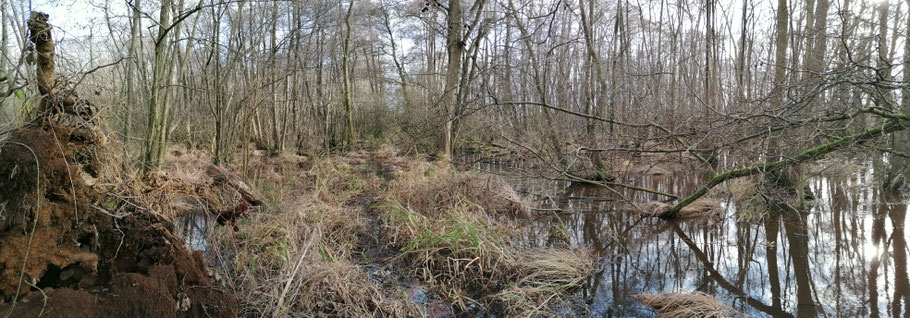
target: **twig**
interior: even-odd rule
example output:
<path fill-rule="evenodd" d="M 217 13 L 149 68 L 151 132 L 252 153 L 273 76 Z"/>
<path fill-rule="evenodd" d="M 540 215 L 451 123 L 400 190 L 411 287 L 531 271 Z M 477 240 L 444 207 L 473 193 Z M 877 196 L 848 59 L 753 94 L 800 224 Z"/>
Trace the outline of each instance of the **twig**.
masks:
<path fill-rule="evenodd" d="M 121 215 L 117 215 L 110 212 L 104 209 L 93 204 L 90 206 L 94 208 L 98 211 L 103 213 L 107 215 L 118 219 L 122 219 L 127 214 Z"/>

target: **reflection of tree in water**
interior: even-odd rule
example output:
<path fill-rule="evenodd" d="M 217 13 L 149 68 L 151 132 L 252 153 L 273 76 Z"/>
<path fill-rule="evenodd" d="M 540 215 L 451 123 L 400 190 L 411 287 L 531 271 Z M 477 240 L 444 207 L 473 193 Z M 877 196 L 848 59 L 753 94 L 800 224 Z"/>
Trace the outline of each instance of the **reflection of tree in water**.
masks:
<path fill-rule="evenodd" d="M 764 221 L 766 232 L 767 241 L 766 246 L 766 252 L 768 279 L 770 285 L 770 289 L 773 309 L 780 311 L 782 310 L 781 303 L 781 293 L 780 280 L 777 257 L 778 253 L 778 237 L 780 225 L 780 218 L 778 217 L 769 215 Z"/>
<path fill-rule="evenodd" d="M 910 297 L 906 260 L 907 250 L 903 221 L 906 215 L 906 204 L 899 196 L 879 189 L 870 173 L 849 178 L 820 179 L 813 182 L 813 191 L 819 197 L 810 213 L 782 212 L 772 213 L 757 224 L 724 220 L 716 227 L 684 222 L 674 226 L 674 235 L 657 234 L 636 251 L 628 251 L 636 255 L 625 260 L 633 270 L 630 275 L 639 275 L 634 270 L 655 271 L 664 276 L 662 283 L 643 280 L 633 285 L 647 292 L 672 291 L 690 291 L 702 288 L 704 283 L 695 278 L 707 273 L 710 280 L 720 288 L 715 294 L 729 304 L 758 316 L 784 316 L 813 317 L 818 315 L 839 316 L 872 316 L 878 306 L 882 316 L 902 317 Z M 894 229 L 892 234 L 887 224 L 889 218 Z M 889 305 L 887 314 L 880 308 Z M 642 258 L 641 254 L 655 256 Z"/>
<path fill-rule="evenodd" d="M 812 292 L 814 288 L 810 271 L 810 264 L 809 259 L 810 255 L 808 226 L 807 221 L 808 211 L 798 211 L 794 210 L 780 213 L 786 233 L 793 272 L 796 282 L 797 308 L 797 317 L 816 317 L 816 306 Z"/>
<path fill-rule="evenodd" d="M 752 297 L 734 284 L 724 278 L 724 276 L 717 270 L 708 257 L 687 235 L 677 223 L 672 224 L 675 233 L 678 235 L 682 242 L 686 244 L 697 259 L 702 263 L 705 272 L 709 275 L 711 279 L 728 292 L 741 299 L 745 299 L 746 303 L 750 306 L 769 315 L 776 317 L 792 317 L 791 315 L 780 310 L 772 306 L 769 306 L 761 301 Z"/>
<path fill-rule="evenodd" d="M 894 278 L 894 293 L 893 302 L 891 306 L 891 317 L 899 317 L 906 309 L 910 296 L 907 289 L 910 289 L 910 279 L 908 279 L 907 264 L 907 247 L 904 229 L 907 208 L 905 203 L 891 205 L 889 216 L 891 220 L 893 228 L 893 240 L 892 245 L 895 271 Z M 890 194 L 886 197 L 889 202 L 899 202 L 902 198 L 898 195 L 892 195 Z"/>
<path fill-rule="evenodd" d="M 873 214 L 871 238 L 871 248 L 867 248 L 864 252 L 869 253 L 870 263 L 870 269 L 868 275 L 869 302 L 870 306 L 870 317 L 875 318 L 880 317 L 878 300 L 879 298 L 878 289 L 878 283 L 879 269 L 881 265 L 882 257 L 880 251 L 885 239 L 885 206 L 888 204 L 881 204 L 876 208 L 871 209 Z M 873 192 L 873 197 L 877 196 L 879 192 Z"/>
<path fill-rule="evenodd" d="M 814 179 L 809 183 L 816 199 L 809 212 L 796 213 L 785 207 L 760 219 L 739 220 L 735 204 L 724 202 L 730 209 L 724 218 L 717 220 L 694 220 L 674 222 L 641 218 L 631 213 L 621 199 L 603 201 L 577 200 L 609 196 L 602 190 L 581 187 L 566 191 L 565 187 L 557 187 L 554 204 L 543 208 L 560 208 L 559 216 L 540 220 L 548 224 L 563 222 L 576 244 L 588 245 L 603 256 L 603 271 L 591 279 L 584 293 L 592 316 L 622 317 L 651 315 L 651 311 L 631 299 L 631 295 L 645 293 L 705 291 L 748 315 L 780 317 L 870 317 L 875 310 L 883 317 L 902 317 L 910 300 L 910 283 L 908 279 L 906 234 L 903 228 L 907 204 L 898 194 L 881 190 L 882 181 L 867 164 L 860 174 Z M 642 181 L 641 186 L 677 193 L 690 193 L 700 180 L 687 176 L 666 176 Z M 622 193 L 634 202 L 646 202 L 660 198 L 640 193 Z"/>
<path fill-rule="evenodd" d="M 891 317 L 900 317 L 904 312 L 908 298 L 908 288 L 909 288 L 907 268 L 907 248 L 904 227 L 907 207 L 899 193 L 888 190 L 884 190 L 879 193 L 881 202 L 877 209 L 873 209 L 872 247 L 869 252 L 873 253 L 869 273 L 869 300 L 871 317 L 880 317 L 882 309 L 886 309 Z M 878 283 L 880 279 L 886 282 L 886 292 L 889 273 L 887 269 L 890 260 L 893 264 L 893 294 L 889 308 L 880 308 L 881 302 L 879 298 L 889 300 L 887 295 L 880 295 Z M 892 232 L 890 236 L 886 231 L 886 222 L 890 218 Z M 882 274 L 882 266 L 885 266 Z M 893 260 L 887 257 L 891 256 Z"/>

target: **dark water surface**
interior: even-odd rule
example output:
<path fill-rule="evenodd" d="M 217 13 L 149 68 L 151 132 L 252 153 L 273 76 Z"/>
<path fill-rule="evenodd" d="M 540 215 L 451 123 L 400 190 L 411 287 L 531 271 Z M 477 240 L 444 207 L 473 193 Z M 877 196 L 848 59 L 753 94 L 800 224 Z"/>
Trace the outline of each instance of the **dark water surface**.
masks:
<path fill-rule="evenodd" d="M 651 218 L 643 219 L 630 210 L 630 203 L 665 199 L 649 193 L 619 189 L 617 193 L 589 186 L 572 186 L 566 182 L 543 179 L 521 172 L 532 168 L 518 161 L 472 160 L 468 168 L 502 174 L 545 215 L 534 222 L 529 239 L 531 245 L 547 245 L 553 242 L 551 230 L 566 233 L 571 246 L 588 246 L 603 256 L 603 269 L 589 279 L 582 293 L 592 317 L 649 317 L 655 313 L 630 298 L 634 294 L 647 293 L 700 291 L 714 296 L 748 317 L 905 317 L 910 296 L 907 263 L 907 234 L 904 229 L 907 217 L 907 200 L 899 193 L 883 190 L 871 161 L 858 163 L 854 172 L 810 179 L 810 187 L 816 198 L 807 213 L 771 209 L 767 218 L 748 218 L 737 212 L 737 203 L 727 199 L 720 201 L 725 210 L 723 218 L 709 220 L 667 221 Z M 624 182 L 680 195 L 688 195 L 708 177 L 688 173 L 664 176 L 633 177 Z"/>

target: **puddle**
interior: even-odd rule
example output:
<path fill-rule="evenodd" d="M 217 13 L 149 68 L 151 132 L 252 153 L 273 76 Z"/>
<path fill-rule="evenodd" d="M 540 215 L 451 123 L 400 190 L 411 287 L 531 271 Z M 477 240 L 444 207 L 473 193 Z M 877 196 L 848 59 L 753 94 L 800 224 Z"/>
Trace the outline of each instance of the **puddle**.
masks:
<path fill-rule="evenodd" d="M 208 252 L 208 239 L 210 229 L 216 225 L 216 221 L 210 214 L 202 211 L 187 213 L 176 217 L 174 221 L 176 236 L 184 238 L 186 245 L 190 250 Z"/>
<path fill-rule="evenodd" d="M 446 304 L 434 293 L 428 290 L 428 288 L 418 280 L 411 280 L 407 285 L 407 294 L 411 301 L 418 305 L 422 311 L 430 317 L 442 318 L 443 317 L 454 317 L 451 306 Z"/>
<path fill-rule="evenodd" d="M 372 266 L 366 266 L 365 271 L 370 280 L 381 285 L 403 290 L 408 298 L 424 313 L 426 317 L 441 318 L 452 317 L 456 316 L 452 306 L 444 301 L 434 292 L 427 286 L 417 279 L 402 276 L 401 274 L 389 269 Z"/>
<path fill-rule="evenodd" d="M 589 186 L 573 186 L 565 182 L 542 179 L 517 173 L 528 169 L 528 163 L 514 164 L 508 161 L 475 161 L 470 168 L 504 174 L 517 190 L 535 201 L 540 213 L 549 214 L 534 222 L 528 240 L 531 245 L 548 245 L 552 228 L 565 229 L 571 246 L 587 246 L 604 255 L 602 271 L 590 278 L 581 294 L 587 307 L 587 316 L 609 317 L 652 316 L 654 312 L 632 299 L 632 294 L 701 291 L 712 295 L 744 314 L 757 317 L 870 316 L 903 317 L 910 297 L 907 263 L 907 234 L 904 229 L 907 217 L 907 201 L 900 194 L 882 190 L 871 161 L 862 163 L 862 171 L 851 175 L 811 179 L 810 186 L 816 197 L 813 207 L 806 213 L 771 211 L 769 217 L 751 222 L 738 221 L 735 202 L 721 201 L 726 212 L 722 219 L 670 222 L 657 219 L 643 219 L 628 211 L 628 201 L 643 202 L 664 199 L 653 194 L 619 189 L 619 195 Z M 679 175 L 651 176 L 626 181 L 639 186 L 677 194 L 692 193 L 708 176 Z"/>

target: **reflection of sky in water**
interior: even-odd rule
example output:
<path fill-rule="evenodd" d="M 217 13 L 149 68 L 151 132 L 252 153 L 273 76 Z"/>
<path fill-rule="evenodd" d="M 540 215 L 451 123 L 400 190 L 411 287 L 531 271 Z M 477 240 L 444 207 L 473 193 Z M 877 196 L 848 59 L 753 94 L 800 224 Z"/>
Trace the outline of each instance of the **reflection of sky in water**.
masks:
<path fill-rule="evenodd" d="M 204 211 L 198 211 L 179 216 L 175 220 L 176 236 L 184 238 L 188 248 L 193 251 L 206 251 L 208 246 L 208 235 L 209 227 L 213 221 L 211 217 Z"/>
<path fill-rule="evenodd" d="M 542 218 L 532 226 L 531 244 L 544 245 L 548 243 L 550 229 L 555 225 L 568 227 L 570 244 L 591 246 L 604 255 L 603 272 L 589 280 L 589 287 L 584 291 L 592 316 L 634 317 L 654 315 L 629 297 L 634 294 L 645 293 L 702 291 L 716 296 L 737 309 L 753 316 L 863 316 L 902 317 L 907 299 L 906 235 L 902 228 L 906 218 L 906 201 L 897 194 L 882 191 L 871 163 L 865 163 L 858 172 L 847 176 L 811 179 L 809 185 L 817 200 L 809 213 L 776 212 L 764 220 L 737 222 L 737 203 L 726 201 L 720 202 L 727 210 L 722 220 L 697 220 L 675 223 L 654 219 L 639 219 L 622 200 L 608 201 L 589 198 L 618 197 L 604 190 L 589 187 L 569 188 L 565 182 L 518 177 L 509 177 L 519 192 L 532 197 L 543 213 L 558 213 L 558 217 Z M 631 181 L 636 185 L 676 194 L 690 194 L 706 177 L 654 176 Z M 531 168 L 510 166 L 509 162 L 476 162 L 473 168 L 489 171 L 511 171 Z M 649 193 L 622 190 L 622 195 L 635 203 L 663 199 Z M 771 279 L 775 267 L 777 279 Z"/>

